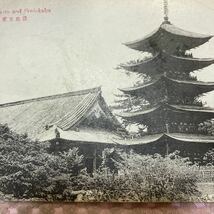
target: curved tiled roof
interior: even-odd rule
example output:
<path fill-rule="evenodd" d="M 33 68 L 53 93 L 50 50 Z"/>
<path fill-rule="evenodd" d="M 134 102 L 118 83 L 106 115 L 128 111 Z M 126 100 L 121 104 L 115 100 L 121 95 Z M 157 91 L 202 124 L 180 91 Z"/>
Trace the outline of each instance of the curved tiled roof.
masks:
<path fill-rule="evenodd" d="M 160 134 L 146 135 L 139 138 L 129 139 L 118 139 L 115 141 L 119 144 L 121 144 L 129 146 L 134 146 L 147 144 L 151 143 L 156 142 L 164 138 L 165 138 L 169 140 L 176 140 L 177 142 L 181 142 L 200 143 L 214 143 L 214 136 L 208 136 L 199 134 L 195 134 L 177 133 L 162 133 Z"/>
<path fill-rule="evenodd" d="M 73 128 L 83 120 L 99 99 L 102 99 L 101 92 L 101 87 L 91 89 L 60 94 L 32 99 L 15 102 L 10 103 L 0 104 L 0 123 L 4 124 L 7 123 L 10 128 L 18 133 L 27 133 L 30 137 L 35 139 L 38 135 L 45 131 L 45 128 L 55 125 L 59 127 L 63 130 L 67 130 Z M 107 107 L 105 107 L 104 112 L 108 114 L 113 124 L 115 122 L 115 118 Z"/>
<path fill-rule="evenodd" d="M 165 68 L 163 69 L 167 71 L 170 70 L 174 70 L 182 72 L 190 72 L 192 71 L 201 69 L 206 67 L 214 63 L 214 59 L 212 58 L 198 58 L 184 57 L 173 55 L 168 54 L 165 52 L 160 52 L 162 53 L 157 53 L 152 57 L 148 59 L 142 60 L 140 62 L 127 64 L 120 65 L 120 67 L 125 69 L 126 70 L 135 72 L 140 73 L 144 73 L 149 75 L 154 74 L 159 74 L 160 72 L 158 68 L 160 67 Z"/>
<path fill-rule="evenodd" d="M 126 43 L 124 44 L 130 48 L 135 49 L 141 51 L 150 52 L 154 52 L 154 50 L 165 50 L 169 53 L 171 53 L 175 52 L 176 48 L 179 47 L 184 48 L 182 49 L 188 50 L 199 46 L 203 44 L 213 37 L 212 36 L 190 32 L 185 30 L 183 30 L 175 26 L 170 23 L 163 23 L 158 29 L 149 34 L 143 38 L 138 40 Z"/>
<path fill-rule="evenodd" d="M 188 114 L 191 113 L 195 113 L 195 116 L 193 117 L 197 117 L 199 118 L 203 121 L 204 118 L 209 119 L 214 118 L 214 109 L 210 108 L 200 107 L 196 106 L 176 105 L 172 105 L 164 103 L 161 103 L 157 105 L 148 109 L 134 112 L 123 112 L 117 115 L 125 119 L 136 120 L 141 120 L 141 121 L 146 119 L 151 120 L 153 115 L 154 116 L 155 116 L 154 113 L 158 113 L 157 112 L 162 115 L 163 111 L 173 112 L 175 114 L 184 113 Z"/>
<path fill-rule="evenodd" d="M 58 131 L 60 136 L 58 139 L 59 139 L 72 142 L 86 143 L 90 143 L 109 144 L 115 145 L 118 144 L 114 141 L 122 138 L 113 133 L 108 131 L 102 130 L 95 130 L 88 128 L 77 130 L 72 130 L 64 131 L 61 129 L 57 127 L 52 127 L 50 129 L 38 136 L 38 139 L 41 141 L 49 141 L 56 140 L 55 128 L 57 128 Z"/>
<path fill-rule="evenodd" d="M 132 87 L 120 89 L 118 89 L 125 93 L 134 95 L 144 93 L 150 88 L 154 89 L 156 87 L 157 90 L 160 90 L 161 83 L 164 82 L 169 83 L 170 85 L 170 89 L 175 88 L 178 90 L 182 91 L 186 94 L 190 93 L 189 94 L 191 95 L 194 90 L 196 93 L 200 93 L 200 94 L 209 92 L 210 91 L 214 90 L 214 82 L 208 82 L 196 81 L 178 80 L 171 78 L 168 77 L 164 75 L 161 75 L 158 79 L 154 79 L 154 80 L 144 84 Z M 150 91 L 148 91 L 148 97 Z"/>

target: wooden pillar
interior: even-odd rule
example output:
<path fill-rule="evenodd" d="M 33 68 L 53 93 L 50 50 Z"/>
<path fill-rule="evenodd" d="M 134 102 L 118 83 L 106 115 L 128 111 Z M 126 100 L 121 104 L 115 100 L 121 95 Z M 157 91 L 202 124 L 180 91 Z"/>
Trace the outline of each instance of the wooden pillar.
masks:
<path fill-rule="evenodd" d="M 167 140 L 166 141 L 166 155 L 170 154 L 169 153 L 169 146 Z"/>
<path fill-rule="evenodd" d="M 93 174 L 96 173 L 97 157 L 97 145 L 96 143 L 94 147 L 93 158 Z"/>
<path fill-rule="evenodd" d="M 167 139 L 165 139 L 166 147 L 166 155 L 170 154 L 169 153 L 169 147 Z M 167 122 L 166 125 L 166 133 L 169 134 L 169 126 Z"/>

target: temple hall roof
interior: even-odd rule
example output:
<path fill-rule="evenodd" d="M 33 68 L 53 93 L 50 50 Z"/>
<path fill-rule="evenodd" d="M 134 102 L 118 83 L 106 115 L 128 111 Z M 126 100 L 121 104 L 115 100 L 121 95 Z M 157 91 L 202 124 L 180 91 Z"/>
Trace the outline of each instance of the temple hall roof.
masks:
<path fill-rule="evenodd" d="M 89 143 L 110 144 L 114 145 L 118 143 L 115 142 L 115 140 L 118 140 L 122 138 L 111 132 L 103 130 L 95 130 L 88 128 L 77 130 L 72 130 L 64 131 L 61 129 L 57 127 L 56 127 L 58 131 L 60 136 L 58 139 L 72 142 L 87 143 L 91 144 Z M 48 141 L 57 140 L 55 133 L 55 127 L 50 128 L 50 129 L 38 136 L 38 139 L 41 141 Z"/>
<path fill-rule="evenodd" d="M 49 127 L 56 126 L 63 130 L 69 130 L 74 128 L 78 125 L 85 119 L 86 119 L 92 110 L 95 104 L 99 102 L 99 105 L 102 110 L 107 116 L 113 125 L 118 125 L 119 124 L 108 108 L 101 95 L 101 87 L 84 90 L 71 92 L 49 96 L 26 100 L 15 102 L 10 103 L 0 104 L 0 123 L 4 124 L 7 123 L 10 128 L 20 134 L 27 133 L 30 138 L 35 139 Z"/>

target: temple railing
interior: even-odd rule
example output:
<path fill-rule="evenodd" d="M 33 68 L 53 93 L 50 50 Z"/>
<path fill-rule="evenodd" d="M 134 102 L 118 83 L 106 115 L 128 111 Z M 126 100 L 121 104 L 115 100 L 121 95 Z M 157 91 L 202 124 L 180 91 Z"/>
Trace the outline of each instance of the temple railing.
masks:
<path fill-rule="evenodd" d="M 214 183 L 214 167 L 209 167 L 203 166 L 205 167 L 200 167 L 197 171 L 196 169 L 198 180 L 198 182 L 207 183 Z"/>

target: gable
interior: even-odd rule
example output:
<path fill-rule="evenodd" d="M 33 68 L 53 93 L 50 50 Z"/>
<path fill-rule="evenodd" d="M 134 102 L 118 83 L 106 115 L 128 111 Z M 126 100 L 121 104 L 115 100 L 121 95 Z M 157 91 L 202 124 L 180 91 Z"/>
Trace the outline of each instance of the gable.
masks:
<path fill-rule="evenodd" d="M 117 121 L 116 122 L 114 116 L 110 114 L 110 112 L 104 110 L 100 104 L 99 100 L 97 100 L 97 101 L 91 109 L 83 120 L 78 124 L 78 128 L 84 127 L 88 127 L 96 129 L 105 129 L 110 131 L 115 130 L 119 125 Z"/>

